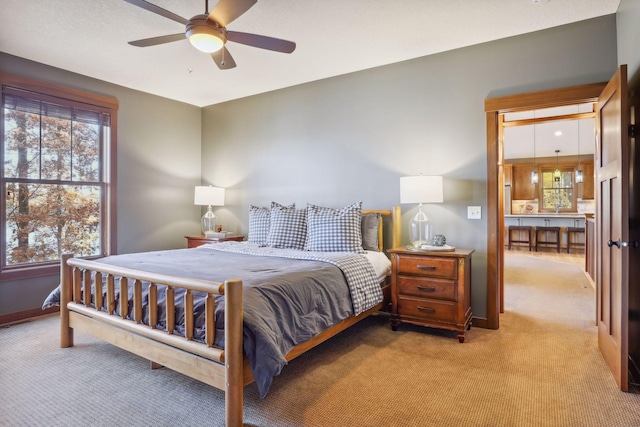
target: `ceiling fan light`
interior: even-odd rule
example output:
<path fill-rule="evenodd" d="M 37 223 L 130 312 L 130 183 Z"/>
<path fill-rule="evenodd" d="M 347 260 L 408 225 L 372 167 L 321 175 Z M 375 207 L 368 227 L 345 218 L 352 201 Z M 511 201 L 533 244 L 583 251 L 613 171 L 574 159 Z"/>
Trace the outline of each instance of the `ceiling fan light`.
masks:
<path fill-rule="evenodd" d="M 214 35 L 203 32 L 193 32 L 189 37 L 189 41 L 195 48 L 203 52 L 210 53 L 216 52 L 222 48 L 224 44 L 223 40 L 218 37 Z"/>
<path fill-rule="evenodd" d="M 226 30 L 213 21 L 208 20 L 208 15 L 198 15 L 187 21 L 186 28 L 186 35 L 192 45 L 197 49 L 203 52 L 210 53 L 216 52 L 222 48 L 226 42 Z"/>

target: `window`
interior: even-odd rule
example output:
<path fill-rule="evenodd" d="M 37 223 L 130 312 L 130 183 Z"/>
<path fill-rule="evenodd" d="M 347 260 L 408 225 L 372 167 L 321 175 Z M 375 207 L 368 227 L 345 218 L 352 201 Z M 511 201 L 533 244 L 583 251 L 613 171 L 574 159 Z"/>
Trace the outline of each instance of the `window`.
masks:
<path fill-rule="evenodd" d="M 542 174 L 542 184 L 541 188 L 542 194 L 542 204 L 541 211 L 548 211 L 559 212 L 563 211 L 576 212 L 576 199 L 573 184 L 573 169 L 569 169 L 563 170 L 562 168 L 557 170 L 555 169 L 543 169 Z"/>
<path fill-rule="evenodd" d="M 117 111 L 113 106 L 113 100 L 104 105 L 97 96 L 47 85 L 32 89 L 33 84 L 23 79 L 16 80 L 3 74 L 2 89 L 2 142 L 0 155 L 3 165 L 1 184 L 4 194 L 1 213 L 3 221 L 0 256 L 2 279 L 13 279 L 56 272 L 61 255 L 68 252 L 81 257 L 102 256 L 110 253 L 114 236 L 113 210 L 110 206 L 114 196 L 114 177 L 113 159 L 115 144 L 112 129 Z"/>

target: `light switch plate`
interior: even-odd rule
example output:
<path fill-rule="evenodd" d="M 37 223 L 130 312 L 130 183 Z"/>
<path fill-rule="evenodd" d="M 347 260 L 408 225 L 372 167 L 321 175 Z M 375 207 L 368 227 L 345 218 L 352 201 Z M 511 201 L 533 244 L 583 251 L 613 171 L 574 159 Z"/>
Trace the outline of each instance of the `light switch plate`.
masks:
<path fill-rule="evenodd" d="M 468 206 L 468 219 L 481 219 L 481 206 Z"/>

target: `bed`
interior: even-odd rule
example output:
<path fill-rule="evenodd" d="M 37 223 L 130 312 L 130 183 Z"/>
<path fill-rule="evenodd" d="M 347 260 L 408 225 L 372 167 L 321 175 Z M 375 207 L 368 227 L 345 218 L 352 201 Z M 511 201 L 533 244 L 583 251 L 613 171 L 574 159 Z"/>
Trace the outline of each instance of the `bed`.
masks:
<path fill-rule="evenodd" d="M 263 357 L 260 339 L 247 341 L 247 324 L 260 323 L 265 315 L 256 316 L 253 312 L 264 313 L 263 308 L 251 310 L 256 295 L 268 294 L 268 299 L 291 297 L 272 294 L 273 286 L 266 291 L 260 286 L 251 286 L 258 275 L 268 277 L 275 268 L 262 264 L 262 258 L 276 261 L 263 252 L 278 252 L 272 247 L 249 243 L 225 242 L 197 248 L 149 253 L 151 261 L 142 254 L 119 255 L 94 261 L 74 258 L 65 254 L 61 261 L 61 283 L 59 289 L 61 325 L 61 348 L 73 346 L 74 330 L 81 330 L 151 361 L 152 368 L 164 366 L 225 391 L 225 422 L 227 426 L 241 426 L 243 422 L 243 387 L 254 381 L 254 367 L 258 378 L 257 384 L 261 395 L 265 375 L 257 367 L 255 359 Z M 380 285 L 384 300 L 348 314 L 328 319 L 311 318 L 312 332 L 290 340 L 291 331 L 299 331 L 299 321 L 283 317 L 277 320 L 278 325 L 293 323 L 282 335 L 274 337 L 279 346 L 273 353 L 286 349 L 283 359 L 286 363 L 384 307 L 389 294 L 387 279 L 376 285 Z M 391 235 L 391 247 L 400 245 L 400 208 L 395 206 L 392 210 L 360 210 L 362 218 L 376 216 L 377 246 L 383 255 L 384 235 Z M 214 258 L 228 264 L 238 263 L 236 256 L 245 257 L 247 267 L 242 274 L 232 268 L 233 276 L 220 279 L 223 269 L 204 277 L 195 265 L 214 264 L 207 261 Z M 339 267 L 334 259 L 300 258 L 274 255 L 297 271 L 296 262 L 309 263 L 323 270 Z M 336 311 L 340 304 L 328 303 L 328 311 Z M 309 246 L 313 230 L 309 228 L 305 243 Z M 272 209 L 271 228 L 276 223 Z M 344 272 L 344 281 L 350 282 L 349 275 Z M 310 282 L 323 282 L 311 277 Z M 325 294 L 314 290 L 313 295 Z M 349 292 L 354 292 L 348 282 Z M 294 301 L 292 307 L 300 304 Z"/>

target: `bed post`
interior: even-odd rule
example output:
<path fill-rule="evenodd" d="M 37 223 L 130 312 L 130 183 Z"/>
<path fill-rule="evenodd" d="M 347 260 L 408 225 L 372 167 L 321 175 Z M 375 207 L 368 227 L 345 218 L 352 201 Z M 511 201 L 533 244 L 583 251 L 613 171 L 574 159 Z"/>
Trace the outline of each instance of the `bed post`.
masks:
<path fill-rule="evenodd" d="M 226 280 L 224 285 L 225 305 L 225 358 L 226 382 L 225 399 L 226 427 L 241 427 L 243 423 L 243 389 L 244 385 L 243 378 L 243 316 L 242 293 L 242 281 L 238 279 Z"/>
<path fill-rule="evenodd" d="M 61 293 L 60 298 L 61 335 L 60 346 L 61 348 L 65 348 L 73 346 L 74 337 L 73 330 L 70 326 L 69 317 L 69 311 L 67 304 L 72 300 L 72 268 L 67 263 L 68 259 L 72 258 L 72 254 L 63 254 L 61 259 L 60 278 Z"/>
<path fill-rule="evenodd" d="M 401 206 L 397 205 L 393 207 L 392 220 L 392 248 L 396 248 L 401 246 L 402 237 L 402 229 Z"/>

